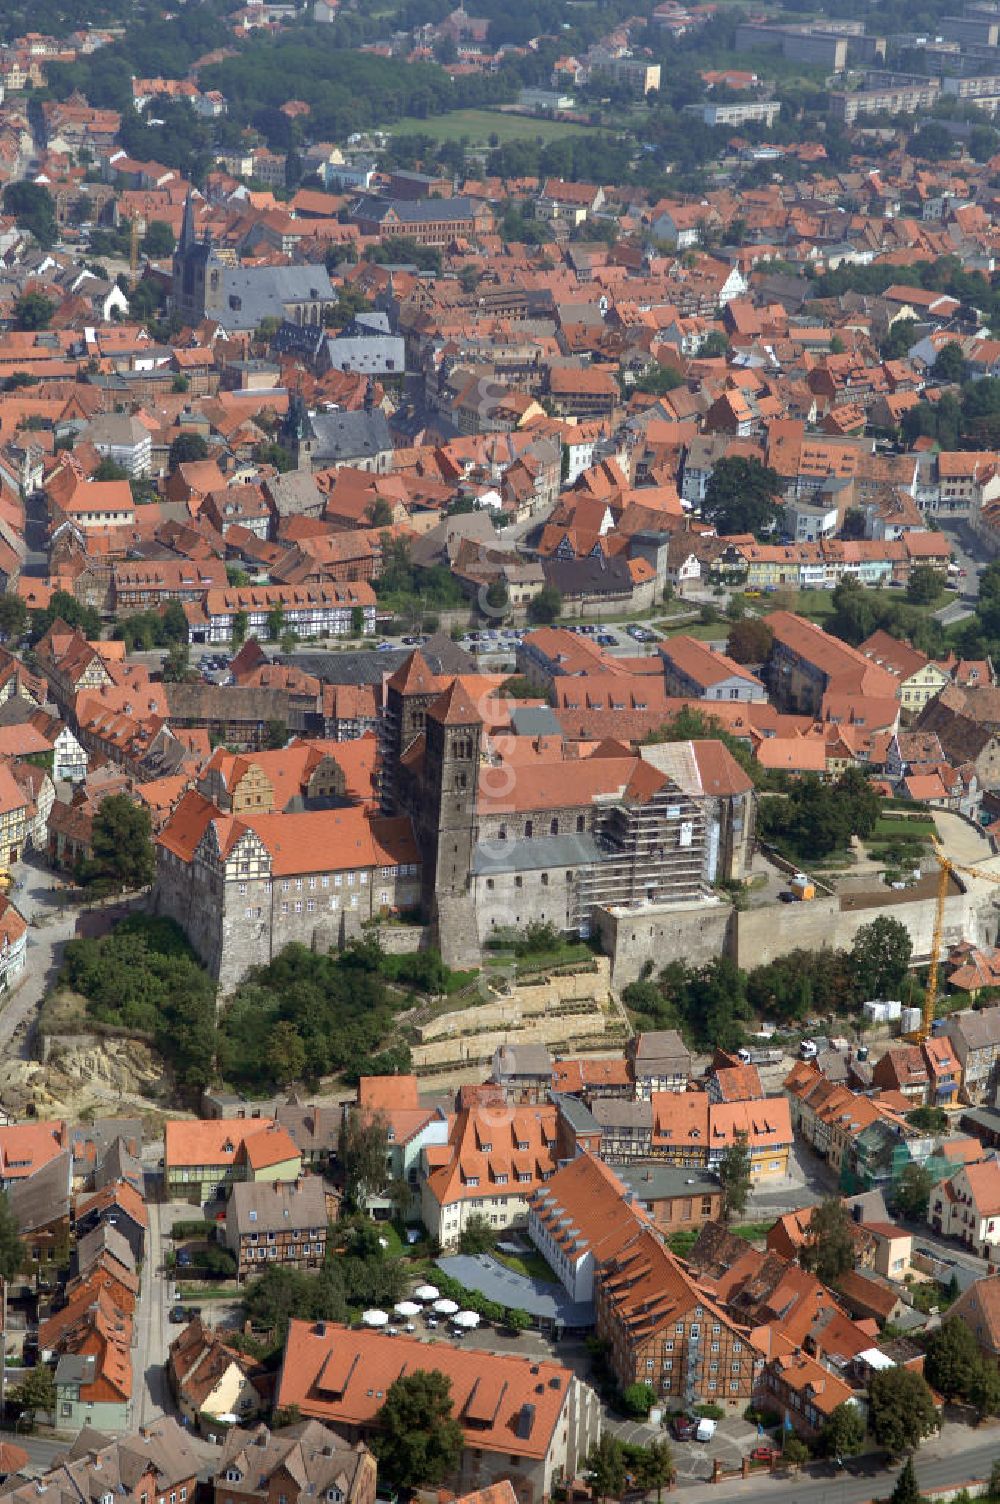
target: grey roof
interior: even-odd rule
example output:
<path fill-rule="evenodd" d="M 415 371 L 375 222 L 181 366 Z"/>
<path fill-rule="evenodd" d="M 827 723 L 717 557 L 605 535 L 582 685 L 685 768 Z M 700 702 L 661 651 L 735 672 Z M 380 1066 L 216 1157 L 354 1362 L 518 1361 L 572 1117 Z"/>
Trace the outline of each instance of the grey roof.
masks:
<path fill-rule="evenodd" d="M 131 1273 L 135 1271 L 136 1263 L 132 1248 L 123 1234 L 106 1222 L 102 1222 L 78 1240 L 76 1252 L 79 1273 L 84 1273 L 91 1268 L 105 1250 L 122 1266 Z"/>
<path fill-rule="evenodd" d="M 375 309 L 357 313 L 346 332 L 353 334 L 372 333 L 389 334 L 391 330 L 388 312 Z"/>
<path fill-rule="evenodd" d="M 356 652 L 316 653 L 297 653 L 293 656 L 276 655 L 275 662 L 292 664 L 326 683 L 352 685 L 381 685 L 385 676 L 393 674 L 411 655 L 413 649 L 405 647 L 383 652 L 362 649 Z M 475 672 L 475 662 L 473 657 L 443 634 L 435 634 L 419 650 L 434 675 L 450 675 Z"/>
<path fill-rule="evenodd" d="M 71 1166 L 71 1155 L 67 1149 L 45 1164 L 34 1174 L 11 1184 L 8 1191 L 8 1201 L 20 1232 L 23 1236 L 45 1226 L 69 1213 Z"/>
<path fill-rule="evenodd" d="M 520 1043 L 514 1042 L 501 1044 L 496 1053 L 497 1073 L 502 1076 L 538 1076 L 550 1081 L 552 1072 L 552 1058 L 546 1044 L 528 1042 Z"/>
<path fill-rule="evenodd" d="M 110 413 L 97 415 L 81 431 L 81 436 L 95 445 L 104 445 L 120 447 L 135 447 L 150 439 L 150 430 L 132 415 Z"/>
<path fill-rule="evenodd" d="M 563 1093 L 552 1093 L 550 1095 L 560 1114 L 577 1134 L 599 1132 L 600 1126 L 592 1113 L 579 1098 Z"/>
<path fill-rule="evenodd" d="M 654 1201 L 686 1196 L 706 1195 L 721 1190 L 721 1183 L 716 1176 L 701 1169 L 659 1164 L 634 1164 L 615 1166 L 615 1172 L 626 1187 L 639 1200 Z"/>
<path fill-rule="evenodd" d="M 545 706 L 519 706 L 514 709 L 511 718 L 515 734 L 519 736 L 562 736 L 562 729 L 551 707 Z"/>
<path fill-rule="evenodd" d="M 405 344 L 402 337 L 389 334 L 373 333 L 369 335 L 328 338 L 326 344 L 326 355 L 332 368 L 344 372 L 348 371 L 379 375 L 388 374 L 403 374 L 405 370 Z"/>
<path fill-rule="evenodd" d="M 300 1501 L 323 1499 L 334 1488 L 349 1501 L 363 1485 L 368 1450 L 363 1444 L 353 1445 L 316 1420 L 307 1420 L 273 1433 L 263 1424 L 253 1430 L 233 1428 L 225 1438 L 216 1477 L 232 1468 L 243 1475 L 241 1491 L 265 1497 L 269 1495 L 269 1483 L 279 1471 L 291 1476 L 299 1488 L 294 1496 Z"/>
<path fill-rule="evenodd" d="M 647 1100 L 632 1101 L 621 1098 L 595 1098 L 591 1105 L 591 1112 L 599 1127 L 626 1127 L 652 1130 L 653 1114 L 651 1101 Z"/>
<path fill-rule="evenodd" d="M 939 1031 L 963 1045 L 966 1050 L 987 1049 L 1000 1043 L 1000 1007 L 993 1007 L 978 1011 L 968 1010 L 950 1015 Z"/>
<path fill-rule="evenodd" d="M 312 513 L 322 514 L 326 501 L 309 471 L 292 470 L 266 479 L 265 490 L 281 517 Z"/>
<path fill-rule="evenodd" d="M 488 1254 L 474 1256 L 462 1255 L 440 1257 L 435 1262 L 442 1272 L 459 1281 L 465 1288 L 476 1291 L 505 1307 L 524 1310 L 534 1318 L 561 1322 L 568 1327 L 586 1327 L 594 1324 L 594 1309 L 592 1303 L 573 1302 L 559 1283 L 541 1280 L 516 1273 Z"/>
<path fill-rule="evenodd" d="M 631 1052 L 636 1074 L 645 1073 L 653 1074 L 660 1073 L 666 1068 L 672 1071 L 689 1072 L 691 1063 L 691 1053 L 677 1030 L 669 1029 L 660 1031 L 648 1031 L 638 1034 L 633 1042 Z"/>
<path fill-rule="evenodd" d="M 229 329 L 254 330 L 267 317 L 283 318 L 285 305 L 318 301 L 335 302 L 335 293 L 324 265 L 289 265 L 285 266 L 239 267 L 221 266 L 222 302 L 217 318 Z"/>
<path fill-rule="evenodd" d="M 239 1182 L 233 1186 L 229 1209 L 239 1234 L 308 1228 L 325 1229 L 327 1219 L 325 1195 L 321 1179 L 308 1176 L 294 1182 Z"/>
<path fill-rule="evenodd" d="M 57 1385 L 83 1385 L 93 1382 L 96 1370 L 96 1358 L 90 1355 L 65 1354 L 59 1357 L 55 1371 L 55 1381 Z"/>
<path fill-rule="evenodd" d="M 561 559 L 554 557 L 543 559 L 542 564 L 547 584 L 558 590 L 565 598 L 631 595 L 633 586 L 628 560 L 617 556 L 606 559 L 589 557 L 578 559 Z"/>
<path fill-rule="evenodd" d="M 473 852 L 472 875 L 491 875 L 512 872 L 586 866 L 604 859 L 608 855 L 589 834 L 570 833 L 562 836 L 519 839 L 502 842 L 492 840 L 478 843 Z"/>
<path fill-rule="evenodd" d="M 171 683 L 164 686 L 170 719 L 176 724 L 184 724 L 189 721 L 219 721 L 225 724 L 242 723 L 252 725 L 265 723 L 269 720 L 289 720 L 290 696 L 286 690 L 233 685 Z"/>
<path fill-rule="evenodd" d="M 393 445 L 385 415 L 378 407 L 369 412 L 363 410 L 319 413 L 309 418 L 316 440 L 313 452 L 314 461 L 344 461 L 374 457 L 379 454 L 392 451 Z"/>
<path fill-rule="evenodd" d="M 356 204 L 352 217 L 379 222 L 392 210 L 402 224 L 419 224 L 444 221 L 467 222 L 475 216 L 476 208 L 471 199 L 461 195 L 446 199 L 433 199 L 415 200 L 380 198 L 367 195 Z"/>

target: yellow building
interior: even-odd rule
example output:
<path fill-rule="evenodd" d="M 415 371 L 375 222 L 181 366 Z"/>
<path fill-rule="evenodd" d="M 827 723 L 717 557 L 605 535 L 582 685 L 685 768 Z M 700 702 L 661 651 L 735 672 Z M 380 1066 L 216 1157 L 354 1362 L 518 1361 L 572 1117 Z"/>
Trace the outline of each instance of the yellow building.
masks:
<path fill-rule="evenodd" d="M 903 710 L 915 716 L 951 682 L 949 673 L 940 665 L 905 642 L 893 637 L 880 629 L 859 645 L 859 652 L 894 676 L 898 685 L 897 695 Z"/>

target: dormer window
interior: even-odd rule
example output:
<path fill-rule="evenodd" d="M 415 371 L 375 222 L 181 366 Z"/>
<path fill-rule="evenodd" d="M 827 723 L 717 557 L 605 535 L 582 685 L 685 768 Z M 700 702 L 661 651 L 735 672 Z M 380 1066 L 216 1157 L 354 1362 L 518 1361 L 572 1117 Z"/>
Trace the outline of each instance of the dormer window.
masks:
<path fill-rule="evenodd" d="M 242 1479 L 241 1473 L 236 1468 L 231 1468 L 226 1471 L 225 1476 L 226 1481 L 232 1483 L 239 1483 Z"/>

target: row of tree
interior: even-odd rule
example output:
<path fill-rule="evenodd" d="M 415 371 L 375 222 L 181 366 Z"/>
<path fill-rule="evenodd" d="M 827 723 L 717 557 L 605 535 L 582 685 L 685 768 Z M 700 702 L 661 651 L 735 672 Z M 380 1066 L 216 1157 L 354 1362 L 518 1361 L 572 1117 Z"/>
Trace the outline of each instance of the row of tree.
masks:
<path fill-rule="evenodd" d="M 733 1051 L 742 1044 L 750 1021 L 762 1015 L 790 1025 L 815 1013 L 854 1013 L 866 999 L 899 995 L 910 962 L 912 945 L 905 927 L 891 917 L 881 916 L 859 929 L 850 950 L 796 950 L 746 972 L 725 956 L 697 968 L 680 961 L 670 962 L 654 979 L 650 974 L 628 985 L 622 993 L 637 1029 L 677 1028 L 696 1049 L 722 1048 Z"/>

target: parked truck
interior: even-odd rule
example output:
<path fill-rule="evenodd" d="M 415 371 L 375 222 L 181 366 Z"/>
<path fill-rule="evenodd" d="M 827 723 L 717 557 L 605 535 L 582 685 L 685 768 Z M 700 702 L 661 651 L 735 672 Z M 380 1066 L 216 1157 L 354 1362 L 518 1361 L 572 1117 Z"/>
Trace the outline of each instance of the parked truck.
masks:
<path fill-rule="evenodd" d="M 776 1066 L 781 1064 L 783 1057 L 783 1051 L 778 1048 L 744 1048 L 739 1048 L 738 1055 L 743 1064 L 759 1066 Z"/>

